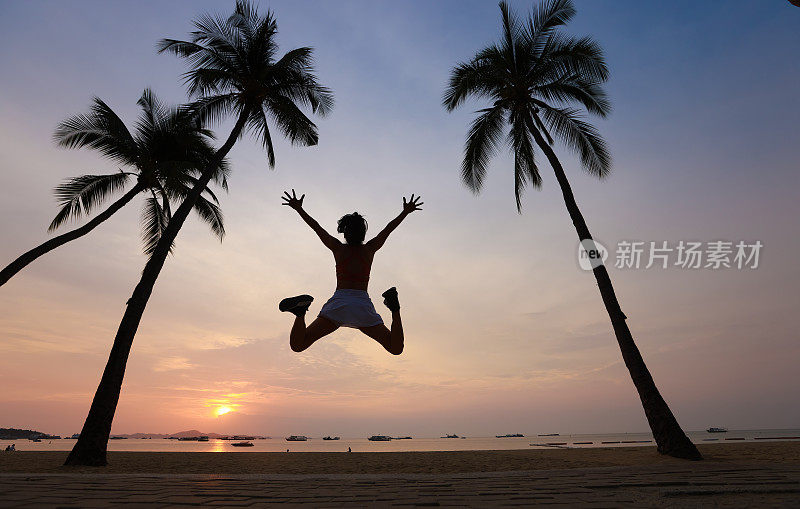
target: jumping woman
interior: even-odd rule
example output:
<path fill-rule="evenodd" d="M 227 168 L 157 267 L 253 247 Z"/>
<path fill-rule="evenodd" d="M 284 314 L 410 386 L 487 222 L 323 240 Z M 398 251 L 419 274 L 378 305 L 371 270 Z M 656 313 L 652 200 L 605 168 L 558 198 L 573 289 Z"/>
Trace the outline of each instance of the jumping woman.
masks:
<path fill-rule="evenodd" d="M 342 327 L 356 328 L 377 342 L 393 355 L 402 354 L 404 346 L 404 340 L 397 289 L 393 287 L 383 293 L 384 303 L 392 313 L 391 329 L 386 327 L 381 317 L 376 311 L 367 291 L 370 272 L 375 253 L 383 246 L 389 236 L 410 213 L 421 209 L 422 202 L 413 193 L 408 201 L 403 197 L 403 211 L 375 237 L 364 244 L 368 222 L 357 212 L 343 216 L 338 222 L 337 232 L 344 234 L 344 244 L 330 234 L 302 208 L 304 194 L 298 199 L 293 189 L 291 195 L 286 191 L 282 197 L 283 204 L 292 207 L 317 235 L 325 246 L 333 252 L 336 265 L 337 286 L 334 294 L 321 309 L 318 317 L 306 327 L 305 315 L 313 299 L 309 294 L 283 299 L 279 305 L 279 311 L 293 313 L 296 317 L 290 335 L 290 348 L 296 352 L 304 351 L 316 341 Z"/>

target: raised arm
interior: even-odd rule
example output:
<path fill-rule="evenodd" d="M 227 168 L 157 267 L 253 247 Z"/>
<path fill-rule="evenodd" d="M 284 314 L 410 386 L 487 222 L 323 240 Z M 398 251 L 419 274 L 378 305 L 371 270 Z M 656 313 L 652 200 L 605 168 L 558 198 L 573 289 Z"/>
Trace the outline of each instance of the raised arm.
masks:
<path fill-rule="evenodd" d="M 293 188 L 291 195 L 285 191 L 282 197 L 283 202 L 282 205 L 287 205 L 294 209 L 306 223 L 318 236 L 325 246 L 332 250 L 334 250 L 341 245 L 340 241 L 331 235 L 314 219 L 307 213 L 302 208 L 305 193 L 298 199 Z"/>
<path fill-rule="evenodd" d="M 420 201 L 420 197 L 412 194 L 408 202 L 404 196 L 403 201 L 403 210 L 396 218 L 389 222 L 385 228 L 375 237 L 368 242 L 366 246 L 376 251 L 382 247 L 390 235 L 411 212 L 418 210 L 422 210 L 421 207 L 424 203 Z"/>

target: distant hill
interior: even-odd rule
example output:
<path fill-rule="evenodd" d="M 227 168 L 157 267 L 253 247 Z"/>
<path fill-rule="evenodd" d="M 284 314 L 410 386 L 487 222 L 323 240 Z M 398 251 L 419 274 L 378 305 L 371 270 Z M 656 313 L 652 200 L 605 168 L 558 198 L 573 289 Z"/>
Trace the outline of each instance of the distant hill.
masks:
<path fill-rule="evenodd" d="M 214 433 L 208 433 L 197 430 L 187 430 L 179 432 L 167 434 L 147 433 L 119 434 L 115 434 L 114 436 L 126 437 L 135 439 L 154 438 L 159 438 L 163 439 L 172 437 L 179 438 L 204 436 L 208 436 L 210 438 L 218 438 L 226 436 Z"/>
<path fill-rule="evenodd" d="M 33 430 L 9 428 L 0 428 L 0 439 L 5 440 L 13 440 L 36 439 L 60 438 L 59 436 L 49 435 L 49 434 Z"/>
<path fill-rule="evenodd" d="M 203 432 L 196 430 L 187 430 L 167 435 L 167 438 L 172 437 L 182 438 L 187 437 L 207 436 L 210 438 L 220 438 L 228 435 L 222 435 L 214 433 L 209 433 Z"/>
<path fill-rule="evenodd" d="M 165 439 L 173 437 L 178 438 L 205 436 L 213 439 L 226 437 L 230 435 L 204 432 L 196 430 L 188 430 L 170 434 L 148 433 L 118 434 L 111 434 L 115 437 L 122 437 L 134 439 Z M 52 439 L 60 437 L 33 430 L 27 430 L 11 428 L 0 428 L 0 440 L 20 440 L 36 438 L 43 439 Z M 263 436 L 258 436 L 255 438 L 263 438 Z"/>
<path fill-rule="evenodd" d="M 223 434 L 204 432 L 197 430 L 187 430 L 169 434 L 145 433 L 121 434 L 114 434 L 114 436 L 124 437 L 134 439 L 144 439 L 148 438 L 157 439 L 178 438 L 182 438 L 203 436 L 207 436 L 212 439 L 222 438 L 234 435 L 230 434 Z M 254 436 L 247 434 L 241 433 L 242 436 Z M 255 438 L 265 438 L 259 435 Z"/>

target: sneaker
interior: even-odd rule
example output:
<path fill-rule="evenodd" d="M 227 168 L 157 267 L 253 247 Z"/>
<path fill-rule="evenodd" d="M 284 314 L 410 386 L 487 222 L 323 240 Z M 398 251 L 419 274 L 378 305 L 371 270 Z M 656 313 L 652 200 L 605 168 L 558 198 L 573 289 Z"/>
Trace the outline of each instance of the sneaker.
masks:
<path fill-rule="evenodd" d="M 309 295 L 301 295 L 284 299 L 279 304 L 279 310 L 282 312 L 289 312 L 297 316 L 304 315 L 313 301 L 313 297 Z"/>
<path fill-rule="evenodd" d="M 384 297 L 384 304 L 392 311 L 399 311 L 400 307 L 398 297 L 398 292 L 394 286 L 383 293 L 381 297 Z"/>

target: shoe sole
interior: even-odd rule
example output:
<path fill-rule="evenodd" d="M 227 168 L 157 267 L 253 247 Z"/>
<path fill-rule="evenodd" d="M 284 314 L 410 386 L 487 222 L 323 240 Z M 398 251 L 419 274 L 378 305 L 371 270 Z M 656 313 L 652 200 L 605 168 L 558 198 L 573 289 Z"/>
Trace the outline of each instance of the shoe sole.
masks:
<path fill-rule="evenodd" d="M 291 298 L 283 299 L 279 304 L 279 310 L 282 312 L 291 312 L 291 310 L 304 306 L 309 306 L 313 301 L 313 297 L 309 297 L 302 300 L 293 301 L 298 297 L 293 297 Z"/>

